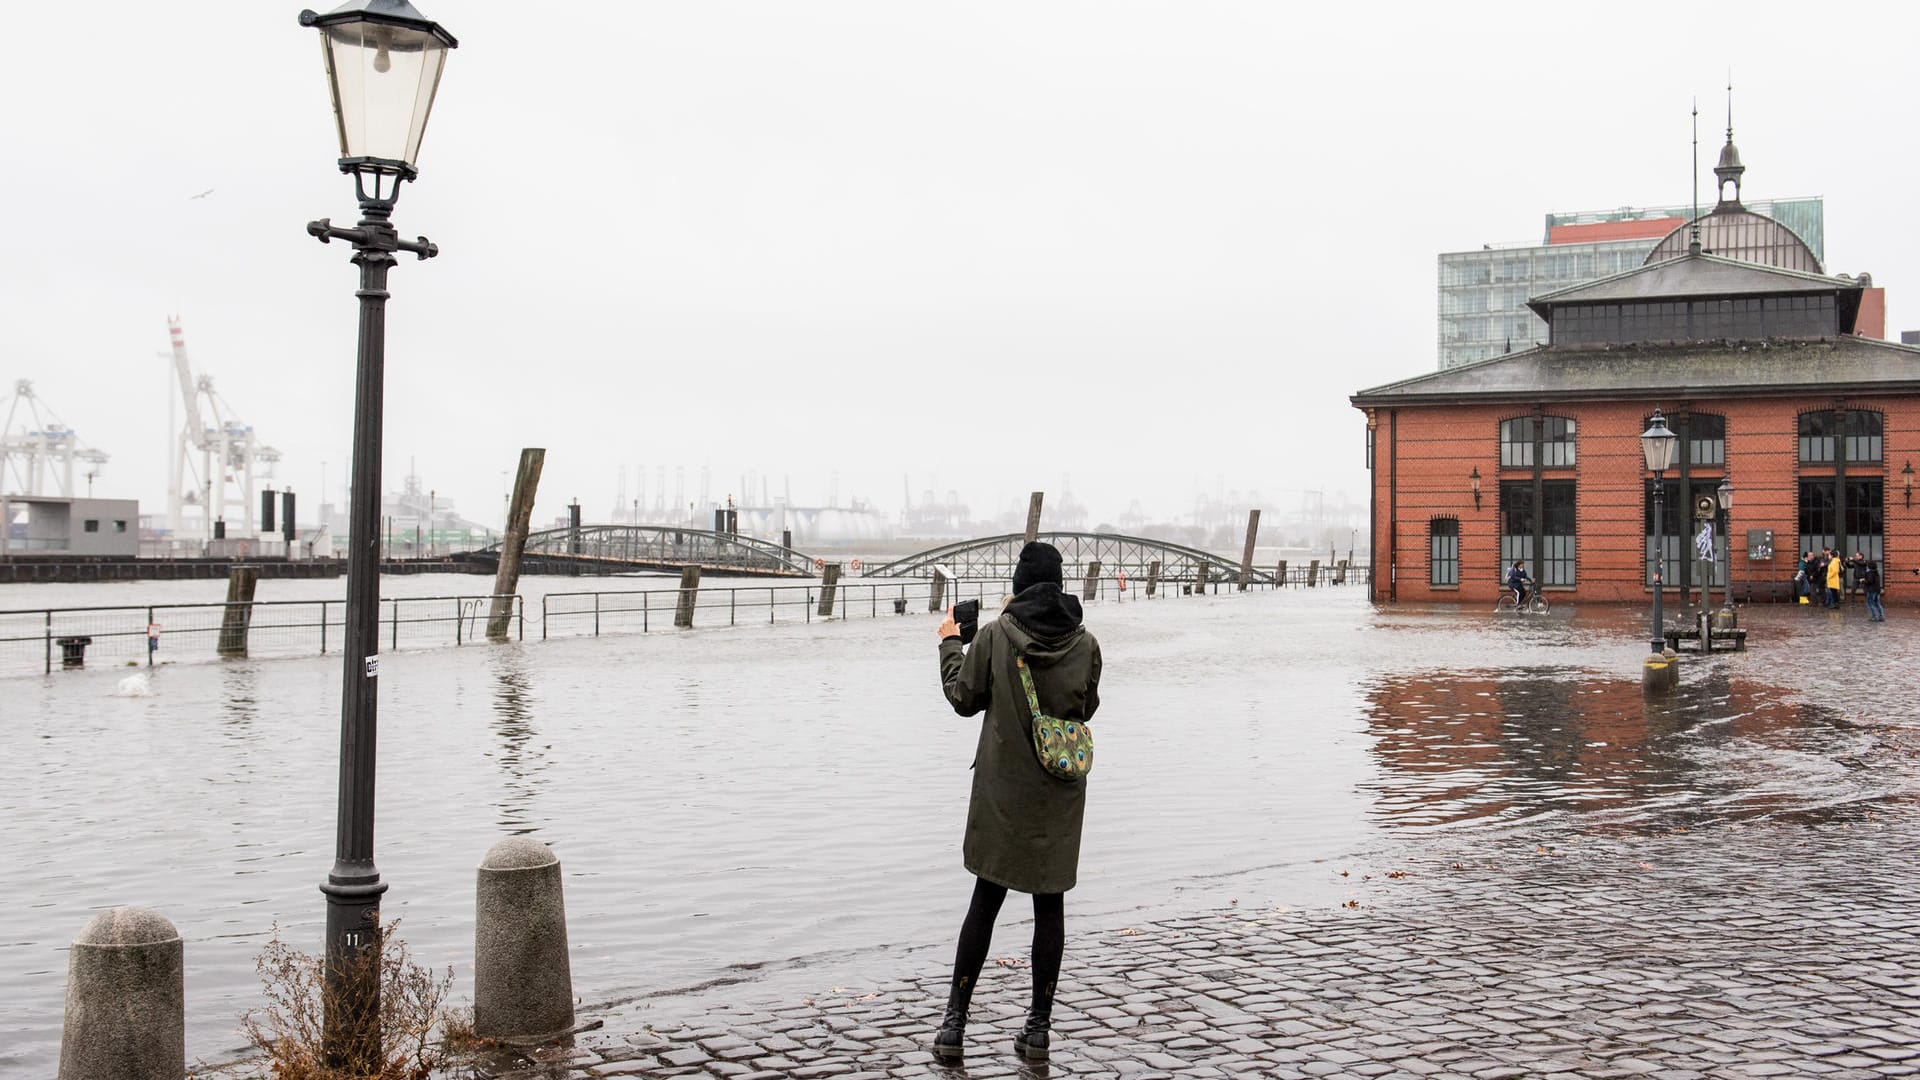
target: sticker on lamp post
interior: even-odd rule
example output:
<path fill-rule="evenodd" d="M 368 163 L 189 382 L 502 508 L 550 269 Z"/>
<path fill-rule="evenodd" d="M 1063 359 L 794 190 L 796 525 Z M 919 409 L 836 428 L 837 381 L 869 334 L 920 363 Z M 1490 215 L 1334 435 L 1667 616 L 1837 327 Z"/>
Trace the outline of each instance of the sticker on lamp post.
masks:
<path fill-rule="evenodd" d="M 366 657 L 364 662 L 365 666 L 365 676 L 369 678 L 377 677 L 379 672 L 379 657 L 377 655 Z"/>

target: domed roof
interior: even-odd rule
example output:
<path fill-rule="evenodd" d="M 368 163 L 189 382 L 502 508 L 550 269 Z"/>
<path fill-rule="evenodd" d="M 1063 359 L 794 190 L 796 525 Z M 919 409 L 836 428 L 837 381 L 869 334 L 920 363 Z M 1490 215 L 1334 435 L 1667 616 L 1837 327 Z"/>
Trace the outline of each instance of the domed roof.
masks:
<path fill-rule="evenodd" d="M 1729 134 L 1729 139 L 1722 148 L 1715 171 L 1737 169 L 1744 170 L 1739 153 Z"/>
<path fill-rule="evenodd" d="M 1671 231 L 1647 256 L 1643 266 L 1688 254 L 1693 224 L 1699 224 L 1702 252 L 1752 263 L 1815 274 L 1825 274 L 1820 262 L 1805 241 L 1786 225 L 1733 204 L 1719 208 Z"/>

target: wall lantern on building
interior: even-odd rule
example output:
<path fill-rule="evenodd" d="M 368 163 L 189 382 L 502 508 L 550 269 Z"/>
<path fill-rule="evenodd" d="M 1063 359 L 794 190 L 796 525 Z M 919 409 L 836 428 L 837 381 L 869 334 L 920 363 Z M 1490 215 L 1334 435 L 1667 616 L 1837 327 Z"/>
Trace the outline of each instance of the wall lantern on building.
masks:
<path fill-rule="evenodd" d="M 1902 470 L 1904 485 L 1905 506 L 1910 509 L 1913 485 L 1914 469 L 1910 459 L 1905 464 Z"/>
<path fill-rule="evenodd" d="M 1663 497 L 1663 473 L 1672 465 L 1678 441 L 1678 436 L 1668 428 L 1662 413 L 1656 408 L 1651 416 L 1649 428 L 1640 436 L 1645 464 L 1654 475 L 1653 498 L 1655 543 L 1652 553 L 1655 570 L 1653 577 L 1652 652 L 1663 653 L 1665 646 L 1663 611 L 1664 580 L 1661 572 L 1664 562 L 1664 537 L 1662 517 Z"/>
<path fill-rule="evenodd" d="M 1476 510 L 1480 509 L 1482 500 L 1481 485 L 1481 477 L 1476 464 L 1470 475 L 1471 491 Z M 1911 487 L 1911 479 L 1909 475 L 1909 491 Z M 1911 469 L 1909 465 L 1909 474 Z"/>

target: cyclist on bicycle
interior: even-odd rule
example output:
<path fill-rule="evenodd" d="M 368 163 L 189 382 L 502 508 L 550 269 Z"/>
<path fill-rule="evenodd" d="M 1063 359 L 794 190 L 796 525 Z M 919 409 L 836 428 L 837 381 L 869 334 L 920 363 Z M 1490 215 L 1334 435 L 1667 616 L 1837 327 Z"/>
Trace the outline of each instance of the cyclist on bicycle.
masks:
<path fill-rule="evenodd" d="M 1514 594 L 1516 608 L 1524 608 L 1528 600 L 1532 579 L 1522 560 L 1516 560 L 1507 575 L 1506 585 Z"/>

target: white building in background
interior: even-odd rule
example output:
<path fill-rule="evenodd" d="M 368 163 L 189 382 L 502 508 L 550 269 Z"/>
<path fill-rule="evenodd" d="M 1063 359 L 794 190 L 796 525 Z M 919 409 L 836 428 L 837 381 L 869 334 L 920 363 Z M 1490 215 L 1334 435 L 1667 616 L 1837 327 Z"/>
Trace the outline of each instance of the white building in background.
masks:
<path fill-rule="evenodd" d="M 78 498 L 0 494 L 0 557 L 61 555 L 132 558 L 140 555 L 138 500 Z"/>

